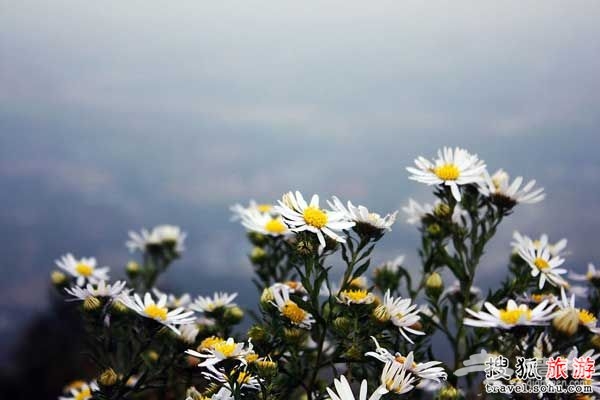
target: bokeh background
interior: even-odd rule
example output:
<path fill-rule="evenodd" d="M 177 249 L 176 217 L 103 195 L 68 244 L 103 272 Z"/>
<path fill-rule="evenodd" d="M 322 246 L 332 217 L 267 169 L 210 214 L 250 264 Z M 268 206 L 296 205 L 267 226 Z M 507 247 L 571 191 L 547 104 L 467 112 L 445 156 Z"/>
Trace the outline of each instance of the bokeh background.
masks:
<path fill-rule="evenodd" d="M 353 200 L 382 212 L 401 208 L 411 196 L 421 201 L 431 200 L 427 187 L 407 180 L 406 166 L 418 155 L 431 156 L 442 145 L 459 145 L 479 154 L 492 170 L 503 166 L 509 173 L 537 179 L 549 194 L 543 204 L 521 207 L 501 228 L 481 266 L 478 283 L 485 288 L 503 276 L 513 229 L 532 235 L 548 232 L 553 240 L 569 238 L 568 267 L 580 272 L 598 257 L 600 162 L 598 155 L 600 140 L 600 3 L 596 1 L 504 1 L 500 2 L 412 1 L 220 1 L 0 1 L 0 353 L 1 384 L 13 398 L 53 398 L 66 379 L 81 377 L 81 356 L 70 351 L 80 343 L 77 319 L 52 296 L 48 279 L 55 259 L 66 252 L 97 257 L 101 264 L 113 266 L 113 276 L 122 276 L 122 266 L 131 258 L 124 245 L 128 230 L 164 223 L 180 224 L 189 234 L 188 250 L 159 284 L 166 289 L 206 295 L 217 289 L 240 291 L 239 303 L 252 308 L 256 302 L 243 228 L 229 221 L 229 205 L 251 199 L 271 202 L 290 189 Z M 417 233 L 402 217 L 374 255 L 378 262 L 406 253 L 408 265 L 418 272 Z"/>

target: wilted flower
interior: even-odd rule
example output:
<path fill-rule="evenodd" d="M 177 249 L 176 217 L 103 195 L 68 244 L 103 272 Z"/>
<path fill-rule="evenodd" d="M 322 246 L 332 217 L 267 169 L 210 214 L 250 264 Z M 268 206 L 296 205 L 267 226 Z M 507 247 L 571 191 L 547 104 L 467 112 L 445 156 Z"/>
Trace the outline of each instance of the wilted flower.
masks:
<path fill-rule="evenodd" d="M 482 182 L 482 175 L 485 170 L 485 165 L 483 161 L 479 160 L 477 155 L 472 155 L 465 150 L 458 147 L 454 149 L 445 146 L 442 150 L 438 150 L 438 157 L 433 163 L 422 157 L 417 158 L 415 161 L 417 168 L 407 166 L 407 170 L 412 174 L 409 179 L 430 185 L 445 185 L 450 187 L 453 196 L 459 203 L 461 200 L 461 194 L 458 186 Z"/>
<path fill-rule="evenodd" d="M 95 258 L 85 258 L 77 259 L 70 253 L 69 253 L 55 261 L 57 266 L 71 275 L 76 278 L 76 282 L 78 286 L 83 286 L 86 281 L 95 284 L 102 280 L 108 280 L 108 267 L 97 268 L 97 263 Z"/>

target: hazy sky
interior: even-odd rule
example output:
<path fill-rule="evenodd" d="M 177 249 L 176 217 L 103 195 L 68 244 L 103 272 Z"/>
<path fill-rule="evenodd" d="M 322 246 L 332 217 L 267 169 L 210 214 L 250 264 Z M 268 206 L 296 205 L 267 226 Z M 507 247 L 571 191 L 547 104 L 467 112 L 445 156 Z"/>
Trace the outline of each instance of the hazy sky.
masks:
<path fill-rule="evenodd" d="M 250 275 L 242 229 L 228 222 L 228 205 L 251 198 L 268 201 L 291 189 L 341 196 L 383 211 L 399 208 L 410 196 L 429 201 L 427 188 L 408 181 L 405 168 L 418 155 L 432 156 L 442 145 L 461 145 L 479 154 L 493 170 L 502 167 L 510 173 L 537 179 L 547 189 L 548 199 L 540 206 L 522 207 L 501 230 L 482 266 L 482 273 L 501 275 L 513 228 L 534 235 L 548 231 L 552 238 L 569 237 L 572 254 L 569 266 L 581 270 L 595 258 L 600 217 L 597 201 L 600 190 L 600 165 L 597 153 L 600 143 L 600 1 L 504 1 L 500 2 L 412 1 L 351 2 L 347 1 L 175 1 L 171 2 L 129 1 L 0 1 L 0 236 L 12 244 L 0 250 L 5 279 L 0 284 L 0 331 L 11 328 L 14 314 L 43 308 L 47 298 L 47 278 L 54 259 L 67 251 L 98 256 L 103 264 L 119 266 L 129 258 L 123 245 L 127 230 L 164 222 L 178 223 L 190 232 L 189 251 L 169 282 L 177 287 L 202 294 L 202 286 L 189 283 L 210 276 L 222 288 L 236 288 L 242 281 L 226 277 Z M 399 223 L 375 257 L 379 261 L 405 252 L 416 267 L 414 228 Z"/>

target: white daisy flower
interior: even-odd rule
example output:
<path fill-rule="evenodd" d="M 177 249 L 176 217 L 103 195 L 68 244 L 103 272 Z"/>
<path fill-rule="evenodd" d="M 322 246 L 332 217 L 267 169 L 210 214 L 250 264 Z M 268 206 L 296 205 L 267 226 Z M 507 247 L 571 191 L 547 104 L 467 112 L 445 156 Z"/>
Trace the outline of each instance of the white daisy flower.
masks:
<path fill-rule="evenodd" d="M 61 396 L 57 399 L 62 400 L 86 400 L 91 399 L 94 392 L 99 390 L 98 384 L 94 381 L 89 383 L 81 382 L 81 384 L 78 383 L 75 387 L 68 388 L 69 396 Z"/>
<path fill-rule="evenodd" d="M 438 382 L 438 383 L 447 379 L 447 374 L 442 367 L 437 366 L 443 363 L 439 361 L 433 361 L 422 363 L 418 363 L 414 361 L 414 355 L 412 351 L 405 357 L 398 352 L 395 353 L 395 355 L 386 349 L 381 347 L 375 338 L 371 335 L 371 339 L 375 342 L 376 348 L 375 352 L 369 352 L 365 353 L 365 356 L 371 356 L 384 363 L 391 362 L 396 362 L 402 364 L 406 370 L 422 380 L 416 387 L 428 386 L 427 380 Z"/>
<path fill-rule="evenodd" d="M 177 254 L 181 254 L 185 250 L 184 243 L 188 233 L 181 231 L 180 227 L 172 225 L 160 225 L 155 227 L 151 230 L 143 229 L 139 233 L 131 231 L 129 233 L 129 239 L 126 243 L 127 248 L 132 252 L 138 250 L 144 252 L 150 247 L 164 245 L 172 248 Z"/>
<path fill-rule="evenodd" d="M 402 207 L 402 211 L 407 215 L 406 223 L 413 225 L 420 224 L 423 218 L 427 215 L 433 213 L 434 207 L 433 205 L 427 203 L 421 204 L 417 202 L 411 198 L 409 198 L 409 202 L 407 206 Z"/>
<path fill-rule="evenodd" d="M 549 321 L 553 316 L 554 305 L 545 300 L 532 309 L 525 304 L 518 305 L 514 300 L 509 300 L 505 309 L 498 309 L 489 302 L 485 302 L 484 306 L 489 312 L 480 311 L 476 312 L 470 309 L 465 310 L 476 319 L 466 317 L 463 322 L 466 325 L 477 327 L 491 327 L 503 329 L 510 329 L 516 326 L 528 326 L 547 325 Z"/>
<path fill-rule="evenodd" d="M 153 288 L 152 291 L 155 297 L 159 298 L 164 295 L 168 296 L 167 297 L 167 301 L 166 306 L 168 308 L 188 307 L 191 303 L 192 299 L 189 293 L 185 293 L 179 296 L 173 295 L 175 294 L 165 293 L 156 288 Z"/>
<path fill-rule="evenodd" d="M 248 210 L 241 215 L 241 222 L 244 227 L 250 231 L 272 236 L 280 236 L 288 234 L 289 230 L 283 220 L 280 216 L 272 215 L 269 213 L 262 213 L 257 210 Z"/>
<path fill-rule="evenodd" d="M 397 394 L 407 393 L 416 387 L 413 385 L 415 378 L 405 369 L 403 364 L 395 362 L 387 362 L 382 371 L 380 378 L 381 385 L 376 389 L 376 393 L 383 395 L 391 392 Z"/>
<path fill-rule="evenodd" d="M 396 259 L 386 261 L 379 266 L 378 266 L 376 270 L 382 270 L 389 271 L 395 273 L 397 272 L 399 268 L 403 263 L 405 259 L 405 255 L 400 255 L 395 258 Z"/>
<path fill-rule="evenodd" d="M 438 157 L 433 163 L 421 156 L 414 161 L 417 168 L 407 166 L 407 170 L 412 174 L 409 179 L 430 185 L 445 185 L 450 187 L 453 196 L 458 202 L 462 201 L 459 186 L 463 185 L 480 183 L 486 166 L 483 161 L 479 160 L 477 155 L 471 154 L 465 150 L 458 147 L 454 149 L 445 146 L 442 150 L 438 150 Z"/>
<path fill-rule="evenodd" d="M 274 208 L 273 204 L 264 203 L 260 203 L 260 204 L 253 200 L 250 200 L 249 205 L 246 207 L 238 203 L 230 207 L 230 210 L 232 213 L 231 221 L 241 220 L 244 215 L 245 214 L 250 211 L 256 211 L 262 214 L 271 214 L 276 215 Z"/>
<path fill-rule="evenodd" d="M 86 281 L 95 284 L 99 283 L 102 280 L 109 281 L 108 272 L 109 268 L 107 267 L 97 268 L 97 262 L 95 258 L 86 258 L 76 259 L 70 252 L 55 262 L 58 267 L 76 278 L 76 284 L 79 286 L 83 286 Z"/>
<path fill-rule="evenodd" d="M 85 288 L 78 286 L 74 286 L 70 288 L 66 288 L 65 291 L 72 296 L 79 300 L 84 300 L 90 297 L 106 297 L 115 298 L 121 294 L 126 285 L 126 281 L 117 281 L 111 285 L 111 284 L 106 285 L 106 281 L 102 280 L 95 286 L 88 282 Z"/>
<path fill-rule="evenodd" d="M 350 385 L 346 378 L 342 375 L 339 380 L 334 378 L 334 383 L 335 391 L 327 387 L 327 391 L 331 400 L 355 400 L 355 397 L 353 393 Z M 363 379 L 360 386 L 358 400 L 367 400 L 367 381 L 366 379 Z M 368 398 L 368 400 L 377 400 L 383 395 L 376 391 Z"/>
<path fill-rule="evenodd" d="M 335 232 L 351 228 L 356 223 L 348 220 L 343 213 L 326 210 L 319 208 L 319 195 L 313 195 L 309 204 L 307 203 L 300 192 L 296 191 L 295 193 L 289 192 L 283 196 L 282 200 L 278 201 L 279 205 L 274 209 L 281 214 L 291 231 L 297 232 L 308 231 L 317 235 L 320 245 L 320 250 L 324 249 L 326 244 L 323 234 L 327 235 L 332 239 L 344 243 L 346 238 Z"/>
<path fill-rule="evenodd" d="M 439 298 L 463 296 L 462 295 L 460 281 L 455 280 L 452 285 L 448 286 L 442 293 Z M 475 286 L 471 286 L 470 291 L 470 296 L 475 299 L 479 298 L 481 296 L 482 292 L 480 288 Z"/>
<path fill-rule="evenodd" d="M 569 278 L 575 281 L 590 281 L 588 282 L 596 281 L 600 280 L 600 270 L 597 270 L 593 264 L 592 263 L 588 263 L 588 267 L 587 272 L 586 274 L 578 274 L 574 272 L 570 272 L 569 274 Z"/>
<path fill-rule="evenodd" d="M 350 289 L 348 290 L 342 290 L 339 294 L 337 298 L 338 302 L 344 304 L 348 305 L 355 304 L 371 304 L 375 300 L 375 296 L 370 292 L 364 289 Z"/>
<path fill-rule="evenodd" d="M 519 175 L 511 184 L 509 175 L 503 170 L 499 168 L 491 177 L 487 171 L 484 172 L 484 182 L 482 182 L 479 189 L 482 194 L 486 196 L 490 196 L 496 198 L 503 203 L 512 207 L 516 204 L 533 204 L 541 201 L 545 198 L 544 189 L 539 187 L 533 190 L 536 180 L 529 181 L 526 185 L 521 188 L 524 179 Z"/>
<path fill-rule="evenodd" d="M 356 222 L 356 229 L 360 229 L 361 226 L 368 230 L 385 231 L 391 231 L 391 227 L 395 221 L 398 211 L 388 214 L 384 217 L 377 213 L 371 212 L 365 207 L 361 205 L 357 207 L 353 205 L 350 200 L 347 203 L 347 209 L 337 196 L 332 196 L 332 201 L 327 202 L 333 211 L 338 212 L 344 215 L 345 219 Z"/>
<path fill-rule="evenodd" d="M 568 273 L 566 269 L 558 268 L 565 260 L 559 256 L 552 256 L 549 248 L 547 244 L 547 237 L 543 239 L 538 247 L 531 241 L 520 242 L 517 251 L 520 257 L 528 263 L 531 268 L 531 275 L 536 278 L 539 274 L 539 288 L 542 289 L 546 281 L 555 286 L 563 286 L 568 283 L 559 275 Z"/>
<path fill-rule="evenodd" d="M 278 309 L 282 316 L 286 317 L 291 323 L 305 329 L 310 329 L 315 320 L 311 314 L 301 308 L 293 301 L 289 297 L 289 290 L 281 287 L 281 288 L 270 290 L 273 296 L 273 300 L 272 304 Z"/>
<path fill-rule="evenodd" d="M 202 375 L 210 380 L 215 380 L 223 384 L 223 387 L 231 394 L 237 386 L 239 389 L 260 390 L 260 379 L 250 373 L 244 368 L 234 368 L 228 373 L 226 373 L 213 367 L 209 367 L 209 372 L 203 372 Z"/>
<path fill-rule="evenodd" d="M 143 301 L 137 293 L 132 296 L 122 295 L 119 298 L 126 306 L 140 315 L 154 320 L 164 325 L 179 335 L 180 333 L 176 326 L 193 323 L 195 319 L 193 311 L 187 311 L 182 307 L 177 308 L 170 311 L 166 306 L 167 300 L 167 295 L 161 295 L 156 303 L 149 292 L 144 295 Z"/>
<path fill-rule="evenodd" d="M 288 281 L 283 283 L 279 282 L 274 283 L 269 289 L 274 290 L 287 290 L 291 294 L 306 294 L 306 290 L 300 281 Z"/>
<path fill-rule="evenodd" d="M 547 234 L 542 234 L 538 240 L 534 240 L 529 237 L 525 235 L 521 235 L 519 232 L 515 231 L 513 234 L 513 242 L 510 243 L 513 249 L 513 252 L 517 253 L 519 247 L 523 247 L 527 245 L 528 242 L 532 242 L 534 247 L 537 249 L 539 249 L 544 246 L 548 247 L 551 255 L 556 257 L 557 256 L 564 257 L 569 253 L 565 251 L 568 242 L 566 238 L 564 238 L 553 244 L 549 243 L 549 239 Z"/>
<path fill-rule="evenodd" d="M 188 307 L 194 310 L 200 312 L 213 312 L 218 309 L 224 307 L 233 307 L 237 305 L 232 301 L 237 297 L 238 293 L 229 294 L 225 292 L 215 292 L 212 298 L 208 296 L 206 297 L 200 296 Z"/>
<path fill-rule="evenodd" d="M 567 310 L 571 310 L 577 317 L 579 325 L 586 327 L 589 331 L 596 334 L 600 334 L 600 329 L 597 325 L 597 319 L 594 314 L 587 310 L 582 308 L 575 307 L 575 294 L 572 294 L 570 298 L 566 295 L 564 288 L 561 288 L 561 296 L 560 301 L 556 302 L 556 304 L 561 311 L 558 311 L 555 316 L 559 316 L 561 312 Z"/>
<path fill-rule="evenodd" d="M 412 299 L 399 297 L 395 299 L 390 295 L 390 290 L 388 289 L 385 294 L 383 301 L 374 311 L 375 317 L 382 322 L 389 321 L 398 328 L 400 332 L 410 343 L 415 343 L 407 336 L 406 332 L 418 335 L 425 335 L 424 332 L 412 328 L 420 319 L 416 304 L 411 304 Z"/>
<path fill-rule="evenodd" d="M 194 350 L 188 349 L 185 353 L 194 357 L 206 359 L 197 365 L 200 367 L 205 367 L 212 366 L 226 359 L 237 360 L 246 365 L 247 362 L 245 357 L 254 352 L 252 343 L 249 339 L 247 348 L 244 343 L 238 343 L 232 338 L 228 338 L 227 340 L 219 339 L 211 341 L 210 346 L 204 348 L 202 352 L 198 352 Z"/>

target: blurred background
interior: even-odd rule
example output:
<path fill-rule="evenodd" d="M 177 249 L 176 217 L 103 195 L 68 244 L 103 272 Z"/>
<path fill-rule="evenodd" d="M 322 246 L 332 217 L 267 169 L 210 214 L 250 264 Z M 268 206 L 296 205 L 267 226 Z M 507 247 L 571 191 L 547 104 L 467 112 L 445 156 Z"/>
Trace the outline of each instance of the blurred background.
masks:
<path fill-rule="evenodd" d="M 128 231 L 163 223 L 180 224 L 189 234 L 186 253 L 159 282 L 164 289 L 206 295 L 218 289 L 240 292 L 239 304 L 252 308 L 258 300 L 249 279 L 252 273 L 242 226 L 229 222 L 229 205 L 250 200 L 273 201 L 292 188 L 327 197 L 334 194 L 385 213 L 402 207 L 410 196 L 420 201 L 431 201 L 430 188 L 408 180 L 405 169 L 419 154 L 430 158 L 441 145 L 459 145 L 479 154 L 492 170 L 502 167 L 512 174 L 537 179 L 548 193 L 542 204 L 521 207 L 501 228 L 482 263 L 478 281 L 483 287 L 503 277 L 513 229 L 534 236 L 547 232 L 553 241 L 567 236 L 571 253 L 566 266 L 582 273 L 598 256 L 600 161 L 597 155 L 600 143 L 600 2 L 592 1 L 419 2 L 309 1 L 302 2 L 258 1 L 103 2 L 0 0 L 0 240 L 0 378 L 6 398 L 54 398 L 66 380 L 81 378 L 83 357 L 76 350 L 81 342 L 76 318 L 53 295 L 48 278 L 55 259 L 66 252 L 97 257 L 101 265 L 113 266 L 112 277 L 121 277 L 124 264 L 132 257 L 124 246 Z M 377 263 L 406 253 L 408 265 L 418 272 L 417 231 L 404 223 L 404 215 L 374 253 Z"/>

